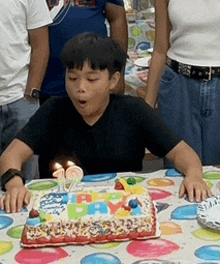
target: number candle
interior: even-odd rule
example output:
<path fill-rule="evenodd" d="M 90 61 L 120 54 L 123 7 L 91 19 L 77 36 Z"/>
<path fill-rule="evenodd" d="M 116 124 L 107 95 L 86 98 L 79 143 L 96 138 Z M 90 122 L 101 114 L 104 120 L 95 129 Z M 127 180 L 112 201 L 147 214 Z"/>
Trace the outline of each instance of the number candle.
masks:
<path fill-rule="evenodd" d="M 54 165 L 56 169 L 57 170 L 53 172 L 53 177 L 57 178 L 58 182 L 59 189 L 58 192 L 66 192 L 65 185 L 65 171 L 61 164 L 57 163 L 54 164 L 56 165 Z"/>
<path fill-rule="evenodd" d="M 73 184 L 75 187 L 77 184 L 81 182 L 82 179 L 84 174 L 82 169 L 78 166 L 76 166 L 74 162 L 70 161 L 68 161 L 67 164 L 69 166 L 66 171 L 66 178 L 71 181 L 71 186 L 70 184 L 69 190 L 70 192 L 70 190 Z"/>

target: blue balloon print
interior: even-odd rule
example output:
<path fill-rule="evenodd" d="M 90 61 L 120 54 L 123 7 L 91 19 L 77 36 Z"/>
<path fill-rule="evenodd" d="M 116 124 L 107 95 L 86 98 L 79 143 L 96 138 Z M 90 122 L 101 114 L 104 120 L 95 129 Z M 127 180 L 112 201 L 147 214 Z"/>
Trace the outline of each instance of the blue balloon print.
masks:
<path fill-rule="evenodd" d="M 208 260 L 220 260 L 220 246 L 218 245 L 212 245 L 208 246 L 204 246 L 200 248 L 195 251 L 195 256 L 201 259 Z"/>
<path fill-rule="evenodd" d="M 197 206 L 199 205 L 195 204 L 193 205 L 188 205 L 179 207 L 174 210 L 171 214 L 171 219 L 182 220 L 192 220 L 197 218 Z"/>
<path fill-rule="evenodd" d="M 0 230 L 4 229 L 8 227 L 13 223 L 13 219 L 11 217 L 5 216 L 0 216 Z"/>
<path fill-rule="evenodd" d="M 84 176 L 82 180 L 82 182 L 96 182 L 109 180 L 115 178 L 117 175 L 117 173 L 111 173 L 107 174 L 100 174 L 88 175 L 84 175 Z"/>
<path fill-rule="evenodd" d="M 25 207 L 23 207 L 21 211 L 21 213 L 26 212 L 28 212 L 27 208 Z M 7 214 L 5 210 L 0 210 L 0 215 L 3 214 Z"/>
<path fill-rule="evenodd" d="M 182 176 L 182 173 L 175 169 L 169 169 L 165 172 L 165 176 L 173 177 L 177 177 Z"/>
<path fill-rule="evenodd" d="M 151 46 L 149 42 L 139 42 L 136 46 L 136 50 L 147 51 Z"/>
<path fill-rule="evenodd" d="M 92 254 L 85 257 L 81 260 L 80 264 L 112 264 L 122 264 L 122 262 L 115 256 L 111 254 L 105 253 L 99 253 L 97 254 Z"/>

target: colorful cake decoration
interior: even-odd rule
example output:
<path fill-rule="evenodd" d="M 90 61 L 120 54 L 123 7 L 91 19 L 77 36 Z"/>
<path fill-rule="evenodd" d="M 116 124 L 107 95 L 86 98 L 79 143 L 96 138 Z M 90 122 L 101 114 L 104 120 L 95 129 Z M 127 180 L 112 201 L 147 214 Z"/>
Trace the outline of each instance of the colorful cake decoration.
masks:
<path fill-rule="evenodd" d="M 22 236 L 22 246 L 27 247 L 58 246 L 68 244 L 76 244 L 99 243 L 137 239 L 146 239 L 154 237 L 158 237 L 160 233 L 156 216 L 156 210 L 147 189 L 136 183 L 131 179 L 129 184 L 123 177 L 114 183 L 107 186 L 95 185 L 83 185 L 82 188 L 74 188 L 65 192 L 60 187 L 58 192 L 46 192 L 44 191 L 37 193 L 34 199 L 33 208 L 30 212 Z M 62 170 L 54 175 L 61 175 L 58 180 L 64 176 L 64 180 L 71 180 L 73 185 L 79 184 L 83 176 L 83 172 L 74 165 L 69 163 L 69 167 L 66 171 Z"/>

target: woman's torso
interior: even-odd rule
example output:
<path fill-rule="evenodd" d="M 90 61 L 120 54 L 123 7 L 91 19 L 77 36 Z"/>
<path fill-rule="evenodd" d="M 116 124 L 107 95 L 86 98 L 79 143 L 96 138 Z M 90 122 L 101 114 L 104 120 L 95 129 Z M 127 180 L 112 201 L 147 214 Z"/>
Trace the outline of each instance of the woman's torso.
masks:
<path fill-rule="evenodd" d="M 170 21 L 172 25 L 172 29 L 170 35 L 170 48 L 168 51 L 168 56 L 172 59 L 187 64 L 205 66 L 220 66 L 220 4 L 220 0 L 169 0 L 168 11 Z"/>

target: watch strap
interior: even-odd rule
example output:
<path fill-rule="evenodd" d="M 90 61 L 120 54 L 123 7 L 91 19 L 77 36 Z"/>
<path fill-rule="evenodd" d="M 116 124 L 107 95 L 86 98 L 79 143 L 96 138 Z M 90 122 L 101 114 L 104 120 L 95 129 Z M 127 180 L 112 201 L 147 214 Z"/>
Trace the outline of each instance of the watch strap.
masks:
<path fill-rule="evenodd" d="M 25 179 L 22 175 L 20 171 L 16 169 L 10 169 L 8 170 L 2 175 L 1 180 L 2 191 L 6 191 L 5 186 L 6 183 L 11 180 L 14 176 L 18 176 L 22 178 L 22 179 L 24 186 L 26 181 Z"/>

